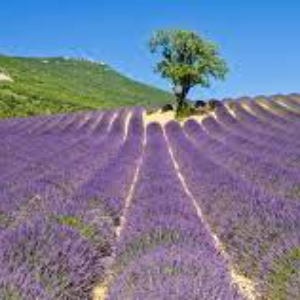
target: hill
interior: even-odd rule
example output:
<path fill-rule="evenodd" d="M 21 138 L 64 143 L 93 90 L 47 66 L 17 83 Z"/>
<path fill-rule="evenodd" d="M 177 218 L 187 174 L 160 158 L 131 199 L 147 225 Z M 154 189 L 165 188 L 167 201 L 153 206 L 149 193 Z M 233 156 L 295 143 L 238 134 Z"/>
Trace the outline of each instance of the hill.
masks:
<path fill-rule="evenodd" d="M 0 117 L 12 117 L 27 116 L 41 114 L 49 114 L 87 110 L 114 108 L 122 106 L 153 106 L 164 104 L 172 101 L 172 96 L 166 92 L 130 79 L 116 71 L 109 66 L 103 63 L 80 59 L 58 57 L 54 58 L 33 58 L 0 56 Z"/>

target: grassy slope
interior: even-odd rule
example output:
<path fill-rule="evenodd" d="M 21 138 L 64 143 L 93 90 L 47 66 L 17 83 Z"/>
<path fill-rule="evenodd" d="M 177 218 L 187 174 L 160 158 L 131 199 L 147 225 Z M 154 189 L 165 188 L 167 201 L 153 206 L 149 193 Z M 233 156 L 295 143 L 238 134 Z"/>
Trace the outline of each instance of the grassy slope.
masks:
<path fill-rule="evenodd" d="M 171 95 L 160 90 L 132 80 L 115 71 L 108 66 L 98 63 L 82 60 L 59 58 L 27 58 L 0 56 L 0 72 L 7 74 L 15 81 L 11 83 L 0 82 L 0 117 L 10 117 L 57 113 L 76 111 L 83 110 L 113 108 L 132 105 L 153 106 L 159 105 L 173 101 Z"/>

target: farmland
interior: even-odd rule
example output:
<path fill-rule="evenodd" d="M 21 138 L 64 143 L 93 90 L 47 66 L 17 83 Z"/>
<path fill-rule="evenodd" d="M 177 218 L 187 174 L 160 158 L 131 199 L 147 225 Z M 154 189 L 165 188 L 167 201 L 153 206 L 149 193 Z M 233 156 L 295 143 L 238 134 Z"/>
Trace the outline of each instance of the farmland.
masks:
<path fill-rule="evenodd" d="M 192 118 L 184 122 L 147 120 L 145 109 L 139 107 L 4 120 L 0 121 L 0 299 L 28 300 L 85 299 L 101 300 L 166 299 L 183 300 L 214 299 L 269 299 L 274 300 L 299 299 L 300 293 L 300 95 L 293 94 L 288 96 L 261 97 L 226 100 L 214 111 L 199 119 Z"/>

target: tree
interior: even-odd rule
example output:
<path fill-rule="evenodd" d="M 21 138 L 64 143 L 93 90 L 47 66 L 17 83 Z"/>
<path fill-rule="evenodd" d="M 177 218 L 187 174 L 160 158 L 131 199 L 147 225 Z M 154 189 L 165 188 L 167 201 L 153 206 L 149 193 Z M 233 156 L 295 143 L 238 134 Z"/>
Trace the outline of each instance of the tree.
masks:
<path fill-rule="evenodd" d="M 191 89 L 198 85 L 205 87 L 210 87 L 211 79 L 224 79 L 228 69 L 225 61 L 219 55 L 218 47 L 214 44 L 204 39 L 195 32 L 191 31 L 177 30 L 160 30 L 153 35 L 150 42 L 150 51 L 161 56 L 163 58 L 157 63 L 156 72 L 160 73 L 162 77 L 170 80 L 173 86 L 173 91 L 175 95 L 177 103 L 177 112 L 186 104 L 186 99 Z"/>

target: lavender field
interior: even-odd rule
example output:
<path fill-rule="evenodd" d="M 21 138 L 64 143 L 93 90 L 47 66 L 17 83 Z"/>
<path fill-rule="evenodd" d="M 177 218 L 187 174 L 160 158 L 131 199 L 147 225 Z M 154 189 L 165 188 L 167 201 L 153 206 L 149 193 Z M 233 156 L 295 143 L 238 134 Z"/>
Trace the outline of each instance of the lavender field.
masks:
<path fill-rule="evenodd" d="M 274 300 L 300 299 L 300 95 L 282 97 L 229 100 L 201 120 L 191 119 L 183 123 L 175 121 L 161 122 L 147 122 L 146 111 L 141 108 L 125 109 L 54 116 L 2 120 L 0 125 L 0 300 L 7 300 L 151 300 L 251 299 Z"/>

